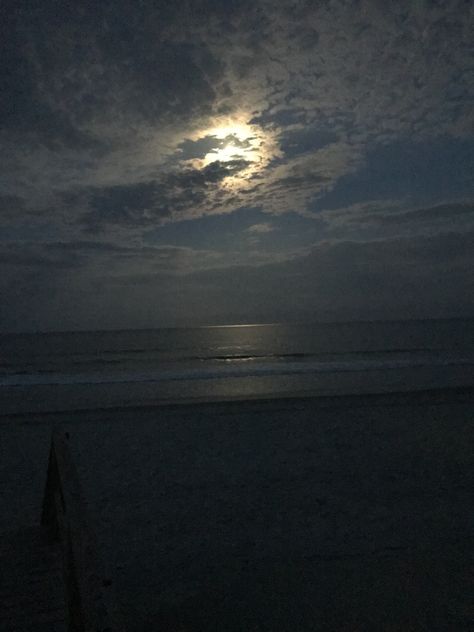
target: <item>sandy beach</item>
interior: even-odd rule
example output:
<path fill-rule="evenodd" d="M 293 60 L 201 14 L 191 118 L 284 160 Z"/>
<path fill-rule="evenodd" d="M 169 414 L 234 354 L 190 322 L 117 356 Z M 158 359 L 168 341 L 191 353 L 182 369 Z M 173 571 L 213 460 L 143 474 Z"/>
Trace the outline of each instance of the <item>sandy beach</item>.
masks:
<path fill-rule="evenodd" d="M 70 434 L 74 455 L 104 559 L 111 570 L 129 630 L 469 630 L 474 623 L 472 562 L 473 508 L 473 390 L 468 388 L 418 393 L 219 403 L 62 415 L 1 418 L 1 530 L 38 521 L 52 425 L 61 424 Z"/>

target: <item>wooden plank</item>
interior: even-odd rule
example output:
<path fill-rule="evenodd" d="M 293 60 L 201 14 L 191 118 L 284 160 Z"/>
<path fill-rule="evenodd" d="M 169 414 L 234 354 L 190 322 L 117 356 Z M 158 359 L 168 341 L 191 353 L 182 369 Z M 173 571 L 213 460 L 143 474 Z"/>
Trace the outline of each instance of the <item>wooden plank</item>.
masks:
<path fill-rule="evenodd" d="M 63 570 L 66 590 L 70 632 L 83 632 L 101 630 L 112 632 L 123 632 L 124 626 L 116 602 L 112 580 L 106 572 L 98 554 L 98 544 L 90 526 L 87 509 L 76 469 L 73 462 L 67 437 L 56 430 L 53 433 L 48 468 L 48 473 L 41 520 L 44 525 L 48 527 L 52 538 L 60 538 L 63 555 Z"/>

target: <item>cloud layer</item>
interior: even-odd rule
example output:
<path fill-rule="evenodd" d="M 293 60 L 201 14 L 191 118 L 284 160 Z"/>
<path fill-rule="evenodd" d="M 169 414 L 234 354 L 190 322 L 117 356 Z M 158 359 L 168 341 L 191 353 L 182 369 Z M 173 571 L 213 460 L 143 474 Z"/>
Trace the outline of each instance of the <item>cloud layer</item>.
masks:
<path fill-rule="evenodd" d="M 387 3 L 380 0 L 339 0 L 278 2 L 198 0 L 181 5 L 152 0 L 76 4 L 23 0 L 5 3 L 1 11 L 0 148 L 5 160 L 0 195 L 2 287 L 8 297 L 1 310 L 7 330 L 34 306 L 42 327 L 59 327 L 59 316 L 47 311 L 54 300 L 80 304 L 84 324 L 98 299 L 88 288 L 107 286 L 109 299 L 140 277 L 149 298 L 160 294 L 166 307 L 155 323 L 179 319 L 180 310 L 195 304 L 201 287 L 209 321 L 237 311 L 224 290 L 233 278 L 267 299 L 267 309 L 284 313 L 285 292 L 288 304 L 304 306 L 307 315 L 376 312 L 390 313 L 388 294 L 374 311 L 367 293 L 351 292 L 345 283 L 383 295 L 392 287 L 392 303 L 399 305 L 402 285 L 417 287 L 425 273 L 423 300 L 418 306 L 407 299 L 403 314 L 452 313 L 446 302 L 449 296 L 464 315 L 472 307 L 464 295 L 471 288 L 466 259 L 458 260 L 473 226 L 472 174 L 474 170 L 472 51 L 473 4 L 467 0 L 421 0 L 411 3 Z M 355 277 L 356 256 L 385 272 L 385 277 Z M 297 271 L 305 286 L 277 284 L 273 295 L 263 289 Z M 408 268 L 403 249 L 427 255 Z M 247 306 L 256 319 L 266 310 Z M 122 321 L 134 324 L 130 312 Z"/>

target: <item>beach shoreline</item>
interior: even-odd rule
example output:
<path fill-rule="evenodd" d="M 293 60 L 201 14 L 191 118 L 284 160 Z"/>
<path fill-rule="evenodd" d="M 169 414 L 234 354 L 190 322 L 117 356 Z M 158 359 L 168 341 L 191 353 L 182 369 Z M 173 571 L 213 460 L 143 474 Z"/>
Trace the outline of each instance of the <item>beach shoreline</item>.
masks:
<path fill-rule="evenodd" d="M 390 387 L 366 390 L 347 389 L 339 393 L 332 390 L 310 392 L 306 390 L 277 393 L 245 394 L 218 396 L 205 395 L 185 398 L 151 398 L 141 402 L 135 398 L 131 401 L 119 403 L 113 400 L 104 405 L 94 404 L 94 398 L 88 401 L 81 393 L 75 394 L 68 408 L 64 394 L 60 396 L 56 402 L 50 399 L 41 399 L 41 392 L 15 387 L 0 389 L 0 424 L 6 421 L 31 417 L 39 418 L 43 416 L 78 415 L 129 410 L 138 410 L 142 411 L 172 407 L 179 407 L 220 404 L 244 404 L 248 402 L 273 402 L 311 400 L 326 401 L 330 405 L 369 398 L 371 402 L 378 398 L 387 398 L 450 397 L 470 396 L 474 391 L 474 377 L 469 374 L 463 378 L 456 374 L 450 382 L 445 378 L 444 383 L 431 386 L 396 388 Z M 48 391 L 55 391 L 54 387 L 49 387 Z M 12 399 L 12 393 L 17 396 Z M 25 392 L 28 396 L 24 397 Z"/>

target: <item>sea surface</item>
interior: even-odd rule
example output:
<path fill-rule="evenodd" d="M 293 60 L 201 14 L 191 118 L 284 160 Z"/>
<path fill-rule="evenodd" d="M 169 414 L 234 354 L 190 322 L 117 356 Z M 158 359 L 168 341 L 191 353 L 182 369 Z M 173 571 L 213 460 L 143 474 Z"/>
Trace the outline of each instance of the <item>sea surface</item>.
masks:
<path fill-rule="evenodd" d="M 269 324 L 169 329 L 12 334 L 0 335 L 0 415 L 29 412 L 61 411 L 131 406 L 149 406 L 167 402 L 319 395 L 362 394 L 445 388 L 474 385 L 474 320 L 420 320 L 411 321 L 299 324 Z"/>

